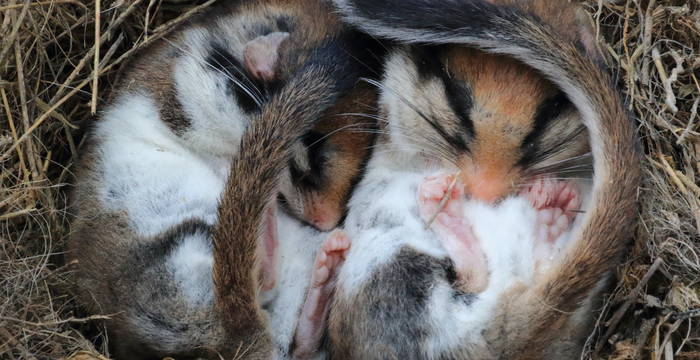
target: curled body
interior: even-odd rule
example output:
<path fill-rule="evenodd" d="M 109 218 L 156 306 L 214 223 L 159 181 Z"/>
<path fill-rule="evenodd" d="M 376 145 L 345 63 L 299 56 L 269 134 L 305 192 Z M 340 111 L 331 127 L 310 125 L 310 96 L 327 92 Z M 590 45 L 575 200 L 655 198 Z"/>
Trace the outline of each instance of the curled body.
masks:
<path fill-rule="evenodd" d="M 352 242 L 352 246 L 340 271 L 330 321 L 333 358 L 424 358 L 487 359 L 490 351 L 484 342 L 483 333 L 490 325 L 500 300 L 512 288 L 519 286 L 532 286 L 545 269 L 553 264 L 552 259 L 569 244 L 570 232 L 566 231 L 549 240 L 539 235 L 542 225 L 538 218 L 542 214 L 526 196 L 509 196 L 494 206 L 478 200 L 462 198 L 453 201 L 462 202 L 459 214 L 468 224 L 463 231 L 469 231 L 475 239 L 478 250 L 475 254 L 455 251 L 421 213 L 420 195 L 428 177 L 444 169 L 427 168 L 407 171 L 403 168 L 382 168 L 380 172 L 372 171 L 383 162 L 375 158 L 370 162 L 368 176 L 364 178 L 349 205 L 351 209 L 343 230 Z M 473 274 L 478 255 L 483 257 L 484 267 L 479 274 Z M 465 273 L 458 263 L 466 260 L 470 266 Z M 475 290 L 476 276 L 486 278 Z M 583 190 L 588 186 L 582 182 L 575 185 Z"/>
<path fill-rule="evenodd" d="M 75 276 L 82 302 L 91 312 L 112 315 L 105 323 L 117 358 L 214 357 L 245 353 L 248 358 L 288 357 L 294 332 L 280 329 L 295 328 L 295 318 L 283 318 L 279 326 L 267 327 L 273 320 L 261 306 L 260 289 L 274 291 L 276 266 L 297 271 L 298 278 L 308 279 L 318 241 L 306 239 L 308 235 L 321 236 L 311 225 L 325 229 L 334 227 L 344 211 L 344 202 L 362 169 L 367 147 L 347 148 L 335 136 L 354 137 L 359 144 L 371 144 L 372 138 L 368 133 L 343 131 L 354 126 L 366 126 L 367 120 L 336 116 L 354 105 L 355 84 L 366 69 L 353 34 L 342 27 L 323 3 L 311 0 L 293 2 L 269 0 L 226 3 L 150 49 L 134 62 L 111 102 L 89 134 L 76 177 L 76 188 L 72 195 L 73 218 L 68 258 L 76 263 Z M 288 245 L 310 259 L 301 266 L 278 264 L 276 226 L 290 229 Z M 287 301 L 299 311 L 308 282 L 297 281 L 289 296 L 268 296 Z M 305 205 L 289 208 L 291 215 L 276 212 L 278 193 Z M 328 136 L 323 144 L 303 144 L 302 140 L 320 120 L 317 136 Z M 309 166 L 291 173 L 291 164 L 303 161 Z M 315 182 L 297 186 L 309 174 L 316 175 Z M 320 219 L 308 207 L 321 209 L 325 216 Z M 333 202 L 323 202 L 319 193 L 328 193 Z M 372 94 L 365 94 L 364 101 L 372 101 Z"/>
<path fill-rule="evenodd" d="M 346 226 L 354 245 L 340 274 L 337 291 L 330 316 L 329 333 L 332 354 L 339 358 L 518 359 L 573 358 L 579 353 L 592 317 L 591 308 L 606 279 L 622 257 L 635 217 L 635 196 L 640 177 L 638 145 L 631 122 L 609 77 L 599 67 L 592 35 L 577 15 L 563 14 L 564 18 L 576 20 L 565 29 L 556 29 L 543 20 L 556 16 L 550 13 L 537 14 L 554 1 L 449 1 L 438 4 L 421 0 L 378 2 L 335 0 L 348 22 L 371 34 L 406 44 L 390 51 L 380 87 L 381 136 L 366 175 L 350 203 Z M 500 228 L 476 237 L 481 248 L 466 246 L 460 252 L 469 256 L 465 269 L 447 243 L 437 230 L 451 227 L 449 219 L 437 217 L 427 233 L 413 188 L 393 198 L 396 205 L 376 200 L 379 192 L 413 175 L 424 174 L 428 168 L 453 173 L 462 195 L 494 204 L 541 181 L 581 181 L 586 185 L 576 191 L 586 193 L 582 214 L 568 208 L 570 201 L 556 202 L 571 233 L 560 251 L 546 255 L 547 266 L 539 268 L 537 247 L 505 247 L 491 254 L 489 237 L 512 245 Z M 521 260 L 530 267 L 507 281 L 502 281 Z M 565 185 L 549 195 L 570 199 L 572 192 Z M 523 225 L 505 227 L 516 240 Z M 499 256 L 515 255 L 516 262 L 499 262 Z"/>

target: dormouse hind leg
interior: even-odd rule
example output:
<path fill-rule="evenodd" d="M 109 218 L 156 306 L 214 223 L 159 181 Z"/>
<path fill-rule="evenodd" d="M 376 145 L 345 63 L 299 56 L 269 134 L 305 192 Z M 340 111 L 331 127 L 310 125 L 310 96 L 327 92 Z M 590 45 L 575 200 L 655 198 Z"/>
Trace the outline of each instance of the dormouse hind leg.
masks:
<path fill-rule="evenodd" d="M 445 249 L 455 265 L 456 271 L 463 291 L 470 292 L 482 292 L 488 284 L 488 269 L 486 259 L 479 242 L 474 233 L 471 226 L 465 218 L 462 206 L 464 199 L 463 187 L 455 176 L 446 174 L 427 177 L 419 188 L 418 198 L 420 215 L 426 223 L 439 237 Z"/>
<path fill-rule="evenodd" d="M 324 242 L 316 257 L 311 276 L 309 289 L 300 315 L 295 334 L 293 355 L 295 359 L 304 359 L 312 357 L 319 349 L 325 328 L 331 298 L 334 290 L 337 273 L 345 259 L 351 243 L 348 237 L 341 231 L 334 231 Z"/>
<path fill-rule="evenodd" d="M 548 179 L 537 179 L 527 188 L 523 192 L 537 212 L 537 221 L 535 229 L 535 255 L 538 267 L 549 264 L 554 259 L 555 251 L 554 244 L 561 234 L 569 229 L 581 204 L 579 193 L 574 183 L 567 181 Z"/>
<path fill-rule="evenodd" d="M 259 240 L 257 251 L 260 269 L 259 272 L 260 283 L 264 291 L 270 290 L 275 286 L 276 280 L 276 260 L 278 248 L 278 244 L 276 220 L 276 204 L 272 203 L 268 208 L 265 215 L 262 234 L 262 239 Z"/>

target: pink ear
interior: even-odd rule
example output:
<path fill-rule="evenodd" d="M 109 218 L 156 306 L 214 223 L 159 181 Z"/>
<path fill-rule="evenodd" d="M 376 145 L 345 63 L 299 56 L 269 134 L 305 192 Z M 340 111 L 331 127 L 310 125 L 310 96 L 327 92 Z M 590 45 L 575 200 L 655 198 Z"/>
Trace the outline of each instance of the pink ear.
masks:
<path fill-rule="evenodd" d="M 250 41 L 245 45 L 244 54 L 244 65 L 246 69 L 255 79 L 265 81 L 270 81 L 274 79 L 276 75 L 277 62 L 279 57 L 278 51 L 280 46 L 288 37 L 290 33 L 282 32 L 274 32 L 267 35 L 258 37 Z"/>
<path fill-rule="evenodd" d="M 584 9 L 579 7 L 576 11 L 576 17 L 575 17 L 578 28 L 578 39 L 584 47 L 586 54 L 595 60 L 601 62 L 604 60 L 604 56 L 598 44 L 594 28 L 590 16 L 586 13 Z"/>

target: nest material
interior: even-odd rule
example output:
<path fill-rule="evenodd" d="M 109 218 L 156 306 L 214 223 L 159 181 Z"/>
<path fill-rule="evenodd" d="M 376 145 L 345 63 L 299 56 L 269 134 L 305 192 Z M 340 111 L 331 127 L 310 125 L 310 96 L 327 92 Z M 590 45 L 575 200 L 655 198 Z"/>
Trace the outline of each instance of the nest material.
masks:
<path fill-rule="evenodd" d="M 70 189 L 73 167 L 81 147 L 82 133 L 90 126 L 124 65 L 137 51 L 166 34 L 189 17 L 217 1 L 149 0 L 84 1 L 80 0 L 3 0 L 0 4 L 0 308 L 0 359 L 105 359 L 108 340 L 98 322 L 107 315 L 86 316 L 74 302 L 70 281 L 70 264 L 63 263 L 64 243 L 69 231 L 66 195 Z M 613 293 L 606 300 L 594 331 L 588 340 L 585 358 L 630 359 L 640 358 L 700 359 L 700 269 L 700 71 L 700 0 L 584 0 L 631 113 L 636 117 L 645 152 L 645 183 L 639 191 L 640 219 L 633 246 L 625 263 L 619 268 Z"/>

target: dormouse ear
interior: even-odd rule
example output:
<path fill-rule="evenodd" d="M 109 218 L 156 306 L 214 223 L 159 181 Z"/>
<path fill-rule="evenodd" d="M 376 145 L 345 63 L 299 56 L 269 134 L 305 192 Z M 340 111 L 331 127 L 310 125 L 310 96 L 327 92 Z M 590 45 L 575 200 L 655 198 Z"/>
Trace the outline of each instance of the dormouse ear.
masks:
<path fill-rule="evenodd" d="M 600 64 L 604 63 L 604 56 L 597 40 L 594 25 L 590 16 L 580 5 L 575 11 L 575 21 L 578 28 L 578 40 L 583 47 L 583 49 L 589 57 Z"/>
<path fill-rule="evenodd" d="M 246 69 L 255 79 L 266 82 L 274 80 L 276 76 L 277 64 L 279 57 L 279 49 L 282 43 L 289 37 L 289 33 L 285 32 L 274 32 L 267 35 L 258 37 L 250 41 L 245 45 L 244 52 L 244 65 Z"/>

